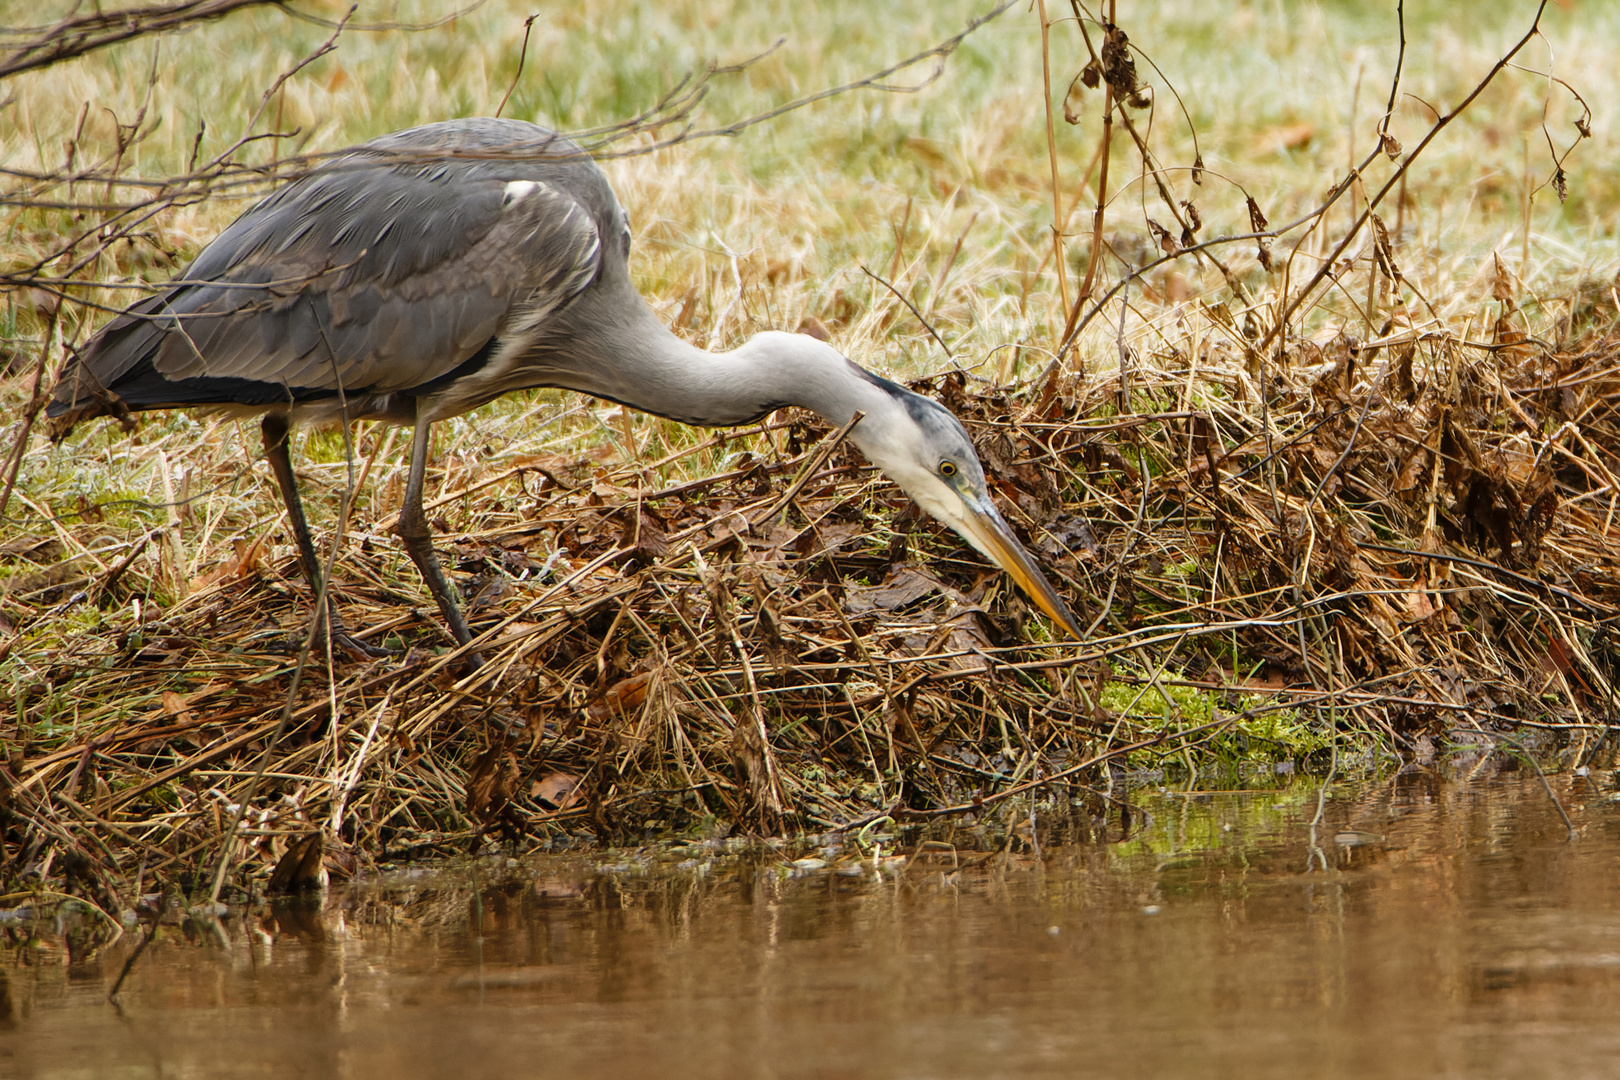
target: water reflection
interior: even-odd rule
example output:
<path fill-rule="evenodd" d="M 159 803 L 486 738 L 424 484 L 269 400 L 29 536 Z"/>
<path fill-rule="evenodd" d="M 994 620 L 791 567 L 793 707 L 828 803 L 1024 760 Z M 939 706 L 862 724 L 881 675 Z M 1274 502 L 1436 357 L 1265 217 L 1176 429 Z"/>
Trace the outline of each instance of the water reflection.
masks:
<path fill-rule="evenodd" d="M 1430 773 L 1323 793 L 1307 782 L 1273 793 L 1168 793 L 1138 798 L 1152 816 L 1129 843 L 1022 846 L 990 858 L 938 842 L 902 868 L 831 851 L 740 857 L 705 848 L 658 856 L 618 853 L 611 859 L 485 860 L 470 870 L 397 872 L 334 895 L 321 912 L 299 904 L 225 918 L 217 934 L 165 928 L 135 967 L 116 1012 L 103 1000 L 124 953 L 66 966 L 50 942 L 24 952 L 5 973 L 0 1074 L 34 1077 L 496 1077 L 630 1075 L 682 1077 L 1597 1076 L 1613 1072 L 1620 998 L 1620 849 L 1611 790 L 1592 779 L 1551 778 L 1581 837 L 1573 843 L 1537 778 L 1514 773 L 1442 782 Z M 793 870 L 790 857 L 826 860 L 824 868 Z"/>

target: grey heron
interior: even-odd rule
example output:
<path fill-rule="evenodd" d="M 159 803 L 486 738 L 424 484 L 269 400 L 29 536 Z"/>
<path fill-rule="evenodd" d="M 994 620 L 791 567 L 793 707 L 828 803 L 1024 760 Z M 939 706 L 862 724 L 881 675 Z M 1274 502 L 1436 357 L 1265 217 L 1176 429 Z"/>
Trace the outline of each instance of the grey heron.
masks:
<path fill-rule="evenodd" d="M 1067 634 L 1082 634 L 1070 610 L 995 508 L 969 435 L 947 408 L 861 368 L 815 336 L 762 332 L 732 352 L 710 354 L 668 331 L 630 282 L 627 219 L 603 171 L 577 144 L 536 124 L 483 117 L 434 123 L 383 136 L 330 160 L 265 198 L 231 223 L 166 290 L 129 308 L 104 327 L 65 369 L 48 408 L 59 437 L 81 420 L 136 411 L 198 407 L 260 417 L 265 450 L 287 508 L 306 579 L 318 590 L 320 570 L 288 454 L 288 430 L 294 424 L 371 419 L 414 426 L 408 480 L 396 531 L 461 645 L 473 637 L 435 553 L 422 501 L 431 425 L 523 388 L 561 387 L 697 426 L 743 425 L 785 406 L 805 406 L 840 427 L 862 414 L 847 437 L 922 507 L 1006 571 Z M 333 608 L 324 613 L 330 633 L 352 646 Z"/>

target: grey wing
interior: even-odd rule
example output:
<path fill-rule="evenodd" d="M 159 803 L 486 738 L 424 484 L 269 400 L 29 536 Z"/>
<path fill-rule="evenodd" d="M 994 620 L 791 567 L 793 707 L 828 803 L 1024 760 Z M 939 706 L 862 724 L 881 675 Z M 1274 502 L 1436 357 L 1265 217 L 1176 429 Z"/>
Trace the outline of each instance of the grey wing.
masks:
<path fill-rule="evenodd" d="M 450 160 L 399 169 L 347 158 L 277 193 L 241 217 L 204 250 L 175 287 L 112 322 L 86 350 L 75 376 L 59 387 L 52 413 L 62 414 L 93 390 L 110 390 L 132 409 L 233 401 L 256 404 L 363 393 L 387 394 L 419 388 L 458 369 L 518 319 L 529 326 L 585 289 L 597 272 L 601 238 L 592 214 L 561 187 L 533 180 L 503 178 L 524 172 Z"/>
<path fill-rule="evenodd" d="M 365 390 L 383 393 L 416 388 L 454 369 L 496 335 L 514 308 L 556 307 L 588 282 L 595 269 L 600 239 L 588 213 L 564 192 L 538 182 L 479 178 L 456 184 L 388 172 L 388 184 L 346 185 L 340 172 L 275 208 L 277 212 L 228 231 L 204 254 L 191 274 L 249 286 L 196 288 L 180 333 L 172 334 L 154 356 L 154 368 L 167 378 L 232 377 L 310 388 Z"/>

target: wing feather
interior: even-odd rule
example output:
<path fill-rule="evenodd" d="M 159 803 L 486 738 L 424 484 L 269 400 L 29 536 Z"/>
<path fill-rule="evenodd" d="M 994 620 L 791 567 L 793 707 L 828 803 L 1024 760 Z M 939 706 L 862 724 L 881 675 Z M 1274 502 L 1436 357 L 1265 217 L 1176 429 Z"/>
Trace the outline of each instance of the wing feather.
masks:
<path fill-rule="evenodd" d="M 454 146 L 428 145 L 421 160 L 400 159 L 409 131 L 375 143 L 395 152 L 378 160 L 361 151 L 282 189 L 237 219 L 197 257 L 178 285 L 114 320 L 93 340 L 56 395 L 53 415 L 73 409 L 91 393 L 133 381 L 219 380 L 224 402 L 242 382 L 285 387 L 292 398 L 331 392 L 386 394 L 411 391 L 453 371 L 516 323 L 528 329 L 590 285 L 598 270 L 602 191 L 612 196 L 594 163 L 577 156 L 565 163 L 445 156 Z M 144 387 L 131 407 L 162 407 L 162 387 Z M 200 383 L 188 382 L 192 404 Z"/>

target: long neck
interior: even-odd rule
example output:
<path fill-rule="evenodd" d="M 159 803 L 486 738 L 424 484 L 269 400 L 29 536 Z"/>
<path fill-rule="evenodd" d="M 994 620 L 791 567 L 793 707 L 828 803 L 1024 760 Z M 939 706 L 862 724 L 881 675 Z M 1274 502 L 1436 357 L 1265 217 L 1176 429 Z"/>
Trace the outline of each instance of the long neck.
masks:
<path fill-rule="evenodd" d="M 835 425 L 845 424 L 857 409 L 870 413 L 891 400 L 880 384 L 829 345 L 804 335 L 769 332 L 757 335 L 735 350 L 716 354 L 692 346 L 669 333 L 657 349 L 649 349 L 632 364 L 637 399 L 620 399 L 651 413 L 707 427 L 748 423 L 784 406 L 800 406 L 814 411 Z"/>
<path fill-rule="evenodd" d="M 829 345 L 808 336 L 775 332 L 761 333 L 733 352 L 713 353 L 691 346 L 667 330 L 637 296 L 633 304 L 606 311 L 599 307 L 589 333 L 574 332 L 567 346 L 568 364 L 549 365 L 552 383 L 612 400 L 661 416 L 706 427 L 747 423 L 789 404 L 811 409 L 838 426 L 847 422 L 857 409 L 869 415 L 896 407 L 892 392 Z"/>

